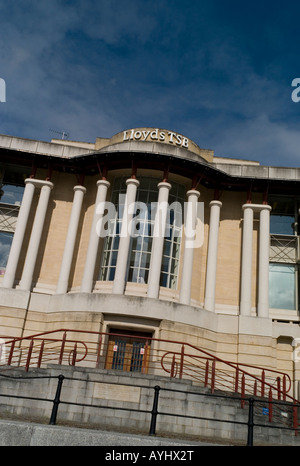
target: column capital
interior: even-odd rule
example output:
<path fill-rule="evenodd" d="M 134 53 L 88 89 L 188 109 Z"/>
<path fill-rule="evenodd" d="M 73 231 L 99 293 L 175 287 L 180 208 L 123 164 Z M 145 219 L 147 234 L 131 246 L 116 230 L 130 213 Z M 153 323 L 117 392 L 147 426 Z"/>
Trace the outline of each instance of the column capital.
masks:
<path fill-rule="evenodd" d="M 161 181 L 163 182 L 159 182 L 157 186 L 159 189 L 163 187 L 164 187 L 170 190 L 172 186 L 171 185 L 171 184 L 165 181 Z"/>
<path fill-rule="evenodd" d="M 32 184 L 36 187 L 38 188 L 42 188 L 43 186 L 47 186 L 51 189 L 52 189 L 54 185 L 53 183 L 49 181 L 32 178 L 29 178 L 25 179 L 25 184 L 31 183 Z"/>
<path fill-rule="evenodd" d="M 83 192 L 84 195 L 86 192 L 86 188 L 84 186 L 80 185 L 77 185 L 73 187 L 73 190 L 74 192 L 79 191 Z"/>
<path fill-rule="evenodd" d="M 136 186 L 137 187 L 139 186 L 140 182 L 135 178 L 128 178 L 126 181 L 126 185 L 129 186 L 127 185 L 132 184 Z"/>
<path fill-rule="evenodd" d="M 215 206 L 215 205 L 220 207 L 221 208 L 223 204 L 222 203 L 221 201 L 217 200 L 212 200 L 209 205 L 210 207 Z"/>
<path fill-rule="evenodd" d="M 101 185 L 106 186 L 108 188 L 110 186 L 110 182 L 106 180 L 102 179 L 100 180 L 98 180 L 96 184 L 97 186 L 97 187 Z"/>
<path fill-rule="evenodd" d="M 267 210 L 271 211 L 272 209 L 272 207 L 270 205 L 266 204 L 262 204 L 261 206 L 261 210 Z"/>
<path fill-rule="evenodd" d="M 198 196 L 196 197 L 199 198 L 200 196 L 200 192 L 198 190 L 192 189 L 190 190 L 188 190 L 186 194 L 188 197 L 192 195 Z"/>
<path fill-rule="evenodd" d="M 272 207 L 270 205 L 266 204 L 257 204 L 247 203 L 243 205 L 242 208 L 244 210 L 248 208 L 251 208 L 253 211 L 258 212 L 265 209 L 271 211 L 272 209 Z"/>

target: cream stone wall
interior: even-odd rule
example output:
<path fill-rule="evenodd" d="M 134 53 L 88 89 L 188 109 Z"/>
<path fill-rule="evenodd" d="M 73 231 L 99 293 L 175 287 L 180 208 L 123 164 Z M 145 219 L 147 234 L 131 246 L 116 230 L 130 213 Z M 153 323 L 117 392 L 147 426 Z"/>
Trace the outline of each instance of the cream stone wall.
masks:
<path fill-rule="evenodd" d="M 298 367 L 299 363 L 295 362 L 293 356 L 293 351 L 294 349 L 292 343 L 293 341 L 291 337 L 283 337 L 283 336 L 277 339 L 275 349 L 276 347 L 276 369 L 285 373 L 288 373 L 292 380 L 295 385 L 295 380 L 299 379 L 299 369 Z M 294 388 L 297 389 L 297 387 Z"/>
<path fill-rule="evenodd" d="M 274 358 L 276 351 L 276 343 L 271 336 L 255 335 L 249 335 L 239 334 L 238 341 L 237 351 L 239 356 L 238 357 L 239 362 L 245 364 L 255 365 L 268 368 L 276 369 L 276 359 Z"/>
<path fill-rule="evenodd" d="M 0 306 L 0 338 L 5 336 L 13 338 L 18 338 L 22 336 L 24 327 L 24 324 L 26 320 L 27 311 L 28 310 L 24 309 L 4 306 Z"/>

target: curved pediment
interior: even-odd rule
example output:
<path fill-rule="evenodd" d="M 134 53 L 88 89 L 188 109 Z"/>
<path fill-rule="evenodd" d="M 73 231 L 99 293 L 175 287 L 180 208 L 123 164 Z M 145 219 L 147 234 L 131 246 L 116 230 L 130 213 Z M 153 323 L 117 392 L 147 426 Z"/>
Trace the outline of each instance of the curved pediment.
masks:
<path fill-rule="evenodd" d="M 107 151 L 116 150 L 118 145 L 118 150 L 129 150 L 139 152 L 139 151 L 143 152 L 168 153 L 172 154 L 177 153 L 178 155 L 182 152 L 188 158 L 192 159 L 196 156 L 201 158 L 207 162 L 212 162 L 213 158 L 213 151 L 202 149 L 190 139 L 179 133 L 173 131 L 162 129 L 145 127 L 147 128 L 138 128 L 121 131 L 109 139 L 103 139 L 99 138 L 96 142 L 96 150 L 103 150 Z M 109 149 L 112 145 L 113 149 Z M 186 154 L 190 153 L 190 157 Z"/>

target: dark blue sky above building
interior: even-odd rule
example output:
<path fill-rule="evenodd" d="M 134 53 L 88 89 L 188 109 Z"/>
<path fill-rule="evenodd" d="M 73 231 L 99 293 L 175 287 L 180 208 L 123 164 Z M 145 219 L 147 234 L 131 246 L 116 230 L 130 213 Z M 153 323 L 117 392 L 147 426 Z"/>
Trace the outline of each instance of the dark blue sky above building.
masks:
<path fill-rule="evenodd" d="M 72 1 L 52 0 L 45 2 L 33 0 L 7 2 L 0 0 L 0 76 L 6 83 L 6 102 L 0 102 L 0 133 L 48 141 L 63 131 L 69 133 L 69 139 L 93 142 L 96 137 L 110 137 L 117 132 L 134 127 L 159 127 L 179 132 L 190 138 L 203 148 L 214 150 L 216 156 L 234 157 L 260 161 L 262 165 L 300 166 L 300 104 L 291 99 L 293 78 L 300 78 L 299 54 L 300 36 L 299 28 L 300 4 L 293 0 L 284 1 L 188 0 L 184 2 L 177 0 L 76 0 Z"/>

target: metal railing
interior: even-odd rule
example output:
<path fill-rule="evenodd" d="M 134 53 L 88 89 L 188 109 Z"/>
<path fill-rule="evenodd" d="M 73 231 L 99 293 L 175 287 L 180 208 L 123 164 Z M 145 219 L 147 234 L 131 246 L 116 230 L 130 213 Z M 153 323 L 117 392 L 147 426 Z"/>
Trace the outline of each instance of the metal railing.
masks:
<path fill-rule="evenodd" d="M 270 234 L 270 249 L 269 258 L 271 262 L 278 263 L 296 263 L 299 258 L 299 236 L 276 234 Z"/>
<path fill-rule="evenodd" d="M 130 334 L 108 333 L 66 329 L 60 329 L 20 338 L 4 339 L 4 345 L 0 348 L 3 368 L 22 367 L 27 371 L 32 367 L 40 368 L 52 364 L 77 366 L 119 370 L 159 376 L 168 374 L 171 378 L 190 379 L 195 383 L 208 388 L 212 393 L 219 392 L 234 393 L 240 395 L 241 407 L 244 408 L 246 395 L 267 399 L 270 405 L 268 409 L 269 420 L 280 419 L 283 425 L 285 420 L 281 414 L 281 410 L 272 407 L 273 400 L 290 402 L 295 407 L 293 412 L 294 426 L 296 432 L 298 428 L 298 401 L 289 394 L 292 385 L 289 375 L 283 372 L 252 365 L 236 363 L 222 359 L 190 343 L 170 340 L 134 336 Z"/>
<path fill-rule="evenodd" d="M 181 393 L 188 395 L 207 396 L 212 399 L 224 399 L 224 404 L 229 401 L 240 403 L 240 397 L 209 393 L 202 393 L 169 388 L 163 388 L 158 385 L 151 387 L 143 385 L 134 384 L 134 387 L 139 387 L 145 390 L 153 390 L 153 398 L 152 409 L 144 409 L 128 407 L 120 407 L 90 403 L 83 403 L 61 400 L 64 380 L 75 381 L 82 381 L 86 383 L 103 383 L 96 380 L 66 377 L 61 374 L 58 376 L 42 376 L 25 377 L 5 375 L 0 373 L 0 377 L 9 379 L 18 380 L 24 379 L 28 380 L 51 379 L 57 379 L 57 383 L 55 395 L 53 399 L 23 395 L 22 394 L 16 395 L 13 393 L 6 394 L 0 392 L 0 397 L 7 397 L 11 399 L 21 399 L 40 402 L 48 402 L 52 404 L 52 407 L 49 420 L 49 425 L 56 425 L 60 405 L 77 406 L 84 408 L 108 409 L 142 413 L 151 415 L 149 425 L 149 436 L 156 435 L 157 425 L 161 416 L 186 418 L 203 421 L 210 421 L 214 423 L 227 423 L 247 426 L 247 446 L 254 446 L 254 441 L 255 427 L 282 429 L 290 431 L 294 430 L 294 420 L 285 426 L 263 423 L 256 420 L 258 416 L 262 414 L 264 410 L 273 410 L 273 406 L 278 406 L 282 410 L 288 410 L 290 404 L 286 402 L 268 401 L 267 405 L 260 400 L 253 397 L 245 397 L 243 400 L 244 405 L 248 404 L 248 417 L 247 421 L 242 421 L 234 419 L 204 416 L 188 415 L 184 413 L 163 411 L 159 410 L 159 396 L 162 391 L 168 392 L 172 397 L 172 393 Z M 110 382 L 111 385 L 119 385 L 119 383 Z M 298 409 L 300 405 L 292 407 Z M 129 389 L 133 385 L 128 385 Z M 196 431 L 193 435 L 197 435 Z M 259 410 L 255 409 L 259 407 Z"/>

